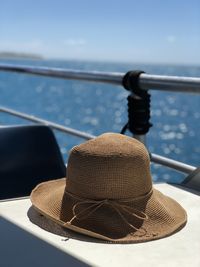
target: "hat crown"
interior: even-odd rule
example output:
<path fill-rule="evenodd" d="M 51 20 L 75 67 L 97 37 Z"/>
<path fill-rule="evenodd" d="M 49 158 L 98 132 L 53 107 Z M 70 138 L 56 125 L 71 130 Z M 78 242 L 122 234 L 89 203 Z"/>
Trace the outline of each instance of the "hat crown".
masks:
<path fill-rule="evenodd" d="M 152 181 L 150 171 L 150 161 L 148 153 L 144 145 L 135 139 L 119 134 L 107 133 L 74 147 L 71 151 L 68 162 L 67 169 L 67 189 L 68 191 L 81 197 L 93 199 L 118 199 L 138 197 L 144 195 L 150 191 L 152 187 Z"/>

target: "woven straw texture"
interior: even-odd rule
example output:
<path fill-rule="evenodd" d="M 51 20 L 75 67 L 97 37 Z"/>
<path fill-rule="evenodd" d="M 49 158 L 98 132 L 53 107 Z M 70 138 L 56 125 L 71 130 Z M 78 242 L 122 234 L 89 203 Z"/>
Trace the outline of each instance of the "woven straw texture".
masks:
<path fill-rule="evenodd" d="M 33 205 L 39 212 L 63 226 L 80 233 L 112 242 L 121 243 L 143 242 L 164 237 L 176 232 L 185 225 L 187 218 L 185 210 L 174 200 L 164 195 L 152 187 L 152 181 L 150 171 L 150 162 L 148 153 L 144 146 L 138 141 L 132 138 L 118 134 L 111 133 L 107 133 L 73 148 L 70 154 L 67 169 L 67 178 L 45 182 L 37 186 L 31 193 L 31 200 Z"/>

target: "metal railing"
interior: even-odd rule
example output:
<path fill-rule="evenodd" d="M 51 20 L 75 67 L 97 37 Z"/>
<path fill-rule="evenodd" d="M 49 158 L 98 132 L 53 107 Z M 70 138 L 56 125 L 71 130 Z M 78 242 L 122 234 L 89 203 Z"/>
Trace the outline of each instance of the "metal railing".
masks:
<path fill-rule="evenodd" d="M 0 64 L 0 71 L 5 71 L 22 73 L 52 77 L 67 79 L 79 80 L 93 82 L 98 82 L 118 85 L 122 85 L 122 81 L 125 73 L 111 72 L 83 71 L 68 70 L 59 68 L 38 67 L 28 66 L 20 66 L 4 64 Z M 175 92 L 194 93 L 200 93 L 200 78 L 192 77 L 165 76 L 159 75 L 153 75 L 142 73 L 139 78 L 139 84 L 141 89 L 146 90 L 150 89 L 152 90 L 171 91 Z M 0 111 L 25 119 L 38 123 L 44 124 L 49 126 L 57 130 L 79 137 L 86 139 L 90 139 L 96 137 L 87 133 L 80 131 L 46 120 L 7 108 L 1 106 Z M 188 174 L 194 171 L 196 167 L 174 160 L 152 153 L 151 156 L 151 161 L 171 168 L 184 173 Z M 143 140 L 145 139 L 145 136 L 137 136 L 138 139 Z"/>
<path fill-rule="evenodd" d="M 0 71 L 8 71 L 38 75 L 66 79 L 81 80 L 85 81 L 94 82 L 108 83 L 118 85 L 122 85 L 122 80 L 125 74 L 126 73 L 112 72 L 84 71 L 78 71 L 59 68 L 40 67 L 26 66 L 20 66 L 5 64 L 0 64 Z M 200 93 L 200 78 L 194 77 L 183 77 L 175 76 L 157 75 L 153 75 L 142 73 L 139 78 L 139 84 L 141 89 L 146 90 L 150 89 L 153 90 L 181 92 Z"/>

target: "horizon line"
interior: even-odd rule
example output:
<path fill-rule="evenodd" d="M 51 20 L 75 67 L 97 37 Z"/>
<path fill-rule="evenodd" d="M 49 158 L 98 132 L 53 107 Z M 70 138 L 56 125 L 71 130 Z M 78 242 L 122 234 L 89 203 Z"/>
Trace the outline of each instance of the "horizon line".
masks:
<path fill-rule="evenodd" d="M 105 59 L 83 58 L 69 57 L 45 56 L 41 54 L 32 52 L 25 52 L 5 51 L 0 51 L 0 60 L 4 59 L 7 60 L 21 60 L 48 61 L 79 61 L 99 63 L 128 64 L 132 64 L 139 65 L 137 64 L 148 65 L 158 65 L 179 66 L 196 66 L 194 67 L 200 66 L 200 63 L 192 62 L 174 62 L 156 61 L 158 62 L 146 61 L 142 60 L 140 61 L 136 60 L 135 63 L 133 60 L 109 59 Z"/>

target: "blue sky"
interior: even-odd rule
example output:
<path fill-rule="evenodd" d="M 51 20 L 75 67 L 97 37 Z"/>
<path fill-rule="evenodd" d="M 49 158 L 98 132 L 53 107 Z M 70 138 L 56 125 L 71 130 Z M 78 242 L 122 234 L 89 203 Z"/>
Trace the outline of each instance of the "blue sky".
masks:
<path fill-rule="evenodd" d="M 72 0 L 11 0 L 0 0 L 0 51 L 12 51 L 38 53 L 48 58 L 81 59 L 109 61 L 139 62 L 156 63 L 200 64 L 200 0 L 133 0 Z"/>

